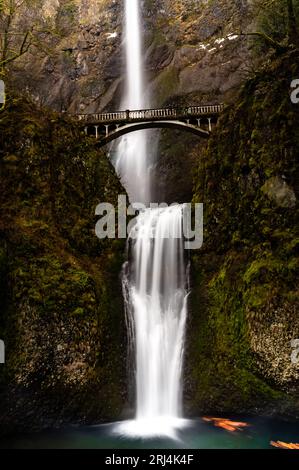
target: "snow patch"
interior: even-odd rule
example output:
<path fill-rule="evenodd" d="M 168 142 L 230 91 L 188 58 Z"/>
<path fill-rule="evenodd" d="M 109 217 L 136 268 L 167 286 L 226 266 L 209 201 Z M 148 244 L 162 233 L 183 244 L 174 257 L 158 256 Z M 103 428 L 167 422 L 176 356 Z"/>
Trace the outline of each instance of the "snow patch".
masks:
<path fill-rule="evenodd" d="M 118 35 L 118 33 L 116 32 L 112 32 L 114 33 L 107 33 L 106 35 L 107 39 L 112 39 L 117 37 Z"/>

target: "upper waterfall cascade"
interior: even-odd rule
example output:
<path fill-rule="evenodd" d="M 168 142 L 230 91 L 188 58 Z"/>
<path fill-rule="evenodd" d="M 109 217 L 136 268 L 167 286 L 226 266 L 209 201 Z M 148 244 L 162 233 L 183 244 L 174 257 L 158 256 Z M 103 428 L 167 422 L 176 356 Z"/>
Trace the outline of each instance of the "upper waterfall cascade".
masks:
<path fill-rule="evenodd" d="M 120 175 L 131 201 L 136 201 L 148 204 L 151 200 L 150 182 L 149 175 L 149 165 L 147 160 L 148 148 L 147 131 L 144 131 L 125 136 L 121 139 L 117 147 L 115 165 L 117 171 Z M 140 17 L 139 4 L 138 0 L 125 0 L 125 38 L 126 76 L 126 89 L 122 104 L 122 109 L 141 109 L 146 107 L 145 90 L 142 55 L 142 43 L 140 31 Z"/>

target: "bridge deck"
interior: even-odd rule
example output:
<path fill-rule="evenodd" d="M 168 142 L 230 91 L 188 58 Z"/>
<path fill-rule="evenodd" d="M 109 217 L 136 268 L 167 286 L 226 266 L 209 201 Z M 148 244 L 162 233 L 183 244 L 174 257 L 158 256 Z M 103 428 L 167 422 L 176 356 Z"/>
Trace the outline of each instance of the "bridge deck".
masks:
<path fill-rule="evenodd" d="M 94 124 L 117 124 L 148 121 L 175 120 L 187 119 L 213 116 L 218 116 L 222 111 L 225 105 L 219 104 L 215 105 L 193 106 L 182 108 L 164 108 L 156 109 L 134 110 L 130 110 L 108 113 L 77 114 L 75 117 L 83 123 Z"/>

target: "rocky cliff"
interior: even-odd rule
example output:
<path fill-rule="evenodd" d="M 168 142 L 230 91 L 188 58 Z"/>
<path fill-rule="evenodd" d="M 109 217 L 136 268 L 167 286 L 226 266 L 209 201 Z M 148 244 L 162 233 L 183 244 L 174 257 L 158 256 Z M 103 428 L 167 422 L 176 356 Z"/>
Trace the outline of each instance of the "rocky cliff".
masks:
<path fill-rule="evenodd" d="M 145 68 L 147 72 L 152 105 L 159 106 L 180 96 L 193 100 L 229 101 L 238 87 L 251 63 L 251 56 L 247 40 L 235 34 L 241 30 L 246 31 L 252 23 L 251 2 L 244 0 L 237 1 L 143 0 L 142 5 Z M 15 64 L 15 73 L 18 69 L 22 72 L 18 77 L 19 86 L 24 85 L 38 101 L 59 110 L 63 109 L 71 112 L 113 110 L 120 106 L 120 97 L 123 84 L 122 34 L 123 18 L 122 2 L 114 0 L 97 0 L 90 2 L 83 0 L 47 0 L 36 14 L 52 32 L 52 38 L 49 44 L 50 55 L 34 50 L 22 60 Z"/>
<path fill-rule="evenodd" d="M 0 245 L 1 299 L 0 336 L 6 343 L 6 364 L 0 368 L 0 411 L 1 433 L 58 425 L 68 422 L 89 422 L 115 419 L 122 413 L 126 397 L 126 333 L 119 275 L 124 257 L 124 240 L 99 240 L 95 234 L 95 208 L 100 201 L 117 204 L 117 194 L 125 194 L 107 158 L 86 139 L 70 121 L 50 112 L 40 111 L 31 103 L 22 98 L 10 97 L 8 105 L 0 120 L 1 149 L 0 158 L 1 211 L 0 216 Z"/>
<path fill-rule="evenodd" d="M 233 1 L 227 0 L 198 1 L 144 0 L 142 6 L 145 69 L 148 82 L 149 105 L 156 106 L 224 102 L 232 102 L 242 80 L 254 66 L 251 51 L 251 41 L 235 33 L 252 28 L 251 2 L 246 0 Z M 121 107 L 121 97 L 124 87 L 124 67 L 122 49 L 123 10 L 121 1 L 111 0 L 98 0 L 90 2 L 83 0 L 47 0 L 35 14 L 42 18 L 43 27 L 53 32 L 47 40 L 47 48 L 35 49 L 14 64 L 13 75 L 17 88 L 27 91 L 39 103 L 59 111 L 78 112 L 114 111 Z M 156 200 L 185 202 L 191 199 L 192 176 L 195 164 L 190 155 L 190 150 L 201 143 L 178 131 L 174 137 L 173 132 L 164 131 L 161 137 L 158 152 L 159 157 L 153 170 L 155 183 Z M 152 140 L 157 140 L 157 134 L 153 134 Z"/>
<path fill-rule="evenodd" d="M 206 152 L 200 155 L 195 185 L 194 202 L 205 202 L 205 240 L 202 251 L 192 256 L 193 274 L 193 288 L 191 306 L 189 350 L 189 372 L 186 378 L 190 409 L 212 411 L 288 412 L 293 416 L 299 416 L 299 363 L 292 362 L 292 341 L 299 337 L 298 306 L 298 129 L 299 107 L 290 101 L 290 73 L 299 76 L 298 50 L 272 61 L 271 65 L 247 81 L 235 103 L 224 114 Z"/>

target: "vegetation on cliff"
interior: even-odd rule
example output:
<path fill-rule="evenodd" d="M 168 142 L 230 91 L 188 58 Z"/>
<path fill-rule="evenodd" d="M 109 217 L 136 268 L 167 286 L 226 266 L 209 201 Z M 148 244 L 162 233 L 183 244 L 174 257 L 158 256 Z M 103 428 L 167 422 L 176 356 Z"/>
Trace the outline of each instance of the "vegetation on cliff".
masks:
<path fill-rule="evenodd" d="M 245 84 L 235 105 L 228 107 L 222 117 L 205 153 L 201 155 L 195 180 L 194 202 L 204 202 L 205 238 L 203 250 L 191 258 L 194 272 L 188 361 L 192 364 L 189 370 L 188 393 L 196 394 L 190 408 L 227 411 L 288 410 L 299 415 L 299 399 L 298 395 L 299 365 L 291 362 L 291 340 L 299 337 L 298 302 L 298 185 L 298 157 L 299 135 L 298 129 L 299 107 L 290 101 L 290 83 L 293 77 L 299 76 L 298 51 L 294 50 L 274 61 L 269 68 L 258 73 Z"/>
<path fill-rule="evenodd" d="M 124 382 L 125 370 L 125 331 L 119 277 L 125 244 L 117 240 L 98 240 L 94 233 L 96 205 L 101 201 L 116 205 L 118 194 L 124 192 L 106 156 L 82 135 L 78 127 L 67 119 L 46 110 L 39 110 L 27 99 L 10 96 L 7 108 L 0 114 L 0 133 L 1 137 L 0 158 L 1 209 L 0 218 L 0 243 L 1 299 L 0 336 L 6 343 L 6 365 L 0 369 L 0 409 L 1 429 L 7 431 L 18 423 L 18 428 L 60 423 L 71 419 L 75 421 L 111 419 L 119 416 L 122 409 L 126 387 Z"/>
<path fill-rule="evenodd" d="M 272 47 L 278 52 L 282 52 L 294 47 L 298 46 L 298 28 L 299 6 L 298 0 L 254 0 L 253 5 L 257 22 L 258 30 L 255 34 L 265 46 Z"/>

